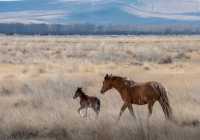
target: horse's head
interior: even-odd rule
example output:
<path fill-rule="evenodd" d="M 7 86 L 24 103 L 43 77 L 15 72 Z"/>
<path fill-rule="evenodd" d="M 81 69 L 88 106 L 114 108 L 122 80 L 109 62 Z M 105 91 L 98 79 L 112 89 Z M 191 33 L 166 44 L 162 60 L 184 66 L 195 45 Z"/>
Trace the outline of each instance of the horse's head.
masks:
<path fill-rule="evenodd" d="M 77 99 L 75 98 L 79 97 L 82 92 L 82 88 L 78 87 L 73 97 L 73 99 Z"/>
<path fill-rule="evenodd" d="M 112 75 L 105 74 L 107 75 L 104 77 L 103 85 L 101 89 L 101 94 L 103 94 L 107 91 L 113 88 L 112 84 L 113 80 L 112 79 Z"/>

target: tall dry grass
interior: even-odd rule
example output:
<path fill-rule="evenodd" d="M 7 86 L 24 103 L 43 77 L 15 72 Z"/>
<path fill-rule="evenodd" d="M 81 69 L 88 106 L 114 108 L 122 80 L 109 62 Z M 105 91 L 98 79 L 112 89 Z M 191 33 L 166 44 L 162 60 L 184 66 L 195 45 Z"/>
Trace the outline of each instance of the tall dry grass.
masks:
<path fill-rule="evenodd" d="M 174 115 L 179 122 L 190 122 L 194 120 L 199 120 L 200 116 L 199 109 L 200 105 L 199 86 L 200 73 L 199 60 L 200 56 L 199 41 L 198 37 L 119 37 L 115 38 L 109 37 L 77 37 L 73 38 L 55 37 L 0 37 L 0 132 L 0 139 L 15 140 L 29 139 L 38 140 L 56 140 L 72 139 L 103 140 L 112 139 L 119 140 L 123 139 L 156 140 L 183 140 L 194 139 L 198 140 L 200 136 L 199 130 L 199 126 L 192 125 L 183 127 L 174 123 L 165 120 L 161 107 L 156 103 L 153 109 L 153 114 L 149 120 L 147 118 L 148 115 L 147 106 L 140 106 L 134 105 L 134 109 L 137 119 L 133 119 L 127 110 L 118 124 L 116 121 L 120 108 L 123 103 L 119 95 L 115 90 L 111 90 L 103 96 L 99 93 L 104 75 L 107 73 L 124 76 L 137 81 L 141 81 L 155 80 L 161 82 L 168 88 L 170 101 L 173 109 Z M 98 120 L 95 119 L 95 114 L 89 109 L 89 118 L 85 119 L 80 116 L 77 112 L 79 105 L 78 100 L 73 100 L 72 98 L 75 91 L 78 86 L 82 86 L 84 90 L 87 94 L 99 97 L 102 103 L 100 115 Z M 167 64 L 158 64 L 167 57 L 173 60 Z"/>

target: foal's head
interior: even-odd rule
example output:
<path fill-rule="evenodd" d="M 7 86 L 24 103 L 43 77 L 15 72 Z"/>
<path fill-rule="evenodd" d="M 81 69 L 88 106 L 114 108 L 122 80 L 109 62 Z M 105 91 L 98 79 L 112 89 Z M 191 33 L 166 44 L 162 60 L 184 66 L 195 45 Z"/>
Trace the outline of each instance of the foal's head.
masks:
<path fill-rule="evenodd" d="M 112 75 L 105 74 L 107 75 L 104 77 L 103 85 L 101 89 L 101 94 L 103 94 L 107 91 L 113 88 L 113 80 Z"/>
<path fill-rule="evenodd" d="M 78 87 L 73 97 L 73 99 L 75 99 L 81 95 L 82 93 L 83 95 L 82 88 Z"/>

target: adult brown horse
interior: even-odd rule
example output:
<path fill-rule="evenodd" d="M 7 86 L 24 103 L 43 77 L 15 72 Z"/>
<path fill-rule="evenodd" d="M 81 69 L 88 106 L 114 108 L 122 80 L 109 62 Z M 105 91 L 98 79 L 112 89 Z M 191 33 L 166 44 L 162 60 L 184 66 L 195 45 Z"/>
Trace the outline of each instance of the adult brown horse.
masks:
<path fill-rule="evenodd" d="M 138 83 L 134 81 L 128 80 L 126 78 L 122 77 L 109 75 L 107 74 L 104 78 L 103 85 L 101 91 L 102 94 L 111 89 L 114 88 L 120 93 L 121 97 L 124 102 L 123 106 L 121 108 L 121 112 L 120 110 L 118 121 L 127 107 L 132 116 L 135 118 L 135 115 L 132 106 L 132 104 L 143 105 L 148 104 L 149 115 L 148 116 L 150 117 L 152 113 L 152 109 L 155 102 L 158 101 L 160 104 L 162 108 L 166 118 L 167 119 L 171 120 L 172 118 L 172 110 L 170 106 L 168 97 L 167 96 L 167 92 L 166 90 L 160 83 L 153 81 L 142 83 Z"/>

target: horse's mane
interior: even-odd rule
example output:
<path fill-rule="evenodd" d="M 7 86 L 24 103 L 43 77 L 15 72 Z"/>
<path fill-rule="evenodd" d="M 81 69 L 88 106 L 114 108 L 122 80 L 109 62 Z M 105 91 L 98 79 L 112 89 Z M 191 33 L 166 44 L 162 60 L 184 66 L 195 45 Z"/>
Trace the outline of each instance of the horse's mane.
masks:
<path fill-rule="evenodd" d="M 127 86 L 132 87 L 137 83 L 135 81 L 128 79 L 127 78 L 127 77 L 113 76 L 112 75 L 112 79 L 115 80 L 120 80 Z"/>
<path fill-rule="evenodd" d="M 122 80 L 127 80 L 127 78 L 125 77 L 115 76 L 110 77 L 115 80 L 119 79 Z"/>

